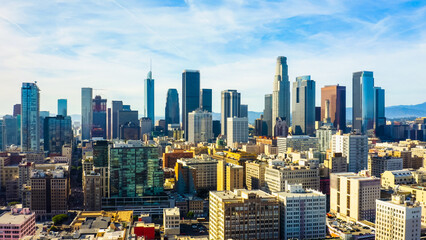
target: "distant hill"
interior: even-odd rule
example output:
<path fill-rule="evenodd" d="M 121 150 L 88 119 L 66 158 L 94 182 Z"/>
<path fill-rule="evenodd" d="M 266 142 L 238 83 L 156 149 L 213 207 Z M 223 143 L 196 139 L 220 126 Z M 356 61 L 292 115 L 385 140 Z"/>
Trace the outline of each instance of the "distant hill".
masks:
<path fill-rule="evenodd" d="M 402 105 L 392 106 L 386 107 L 385 112 L 386 118 L 389 119 L 398 119 L 402 118 L 419 117 L 426 117 L 426 102 L 423 103 L 415 105 Z M 346 114 L 347 120 L 352 120 L 352 108 L 347 108 Z"/>

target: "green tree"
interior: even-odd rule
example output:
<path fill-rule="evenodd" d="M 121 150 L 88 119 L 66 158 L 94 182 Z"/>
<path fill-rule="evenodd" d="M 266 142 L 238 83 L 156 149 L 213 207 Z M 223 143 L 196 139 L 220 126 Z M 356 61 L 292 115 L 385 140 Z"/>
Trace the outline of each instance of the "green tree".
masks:
<path fill-rule="evenodd" d="M 54 225 L 59 225 L 63 223 L 64 221 L 68 219 L 68 215 L 64 214 L 60 214 L 55 216 L 52 218 L 52 220 L 54 223 Z"/>
<path fill-rule="evenodd" d="M 8 206 L 12 206 L 18 204 L 20 204 L 20 202 L 16 201 L 11 201 L 13 202 L 9 202 L 8 205 Z"/>
<path fill-rule="evenodd" d="M 192 219 L 194 217 L 194 213 L 191 211 L 188 212 L 186 217 L 190 219 Z"/>

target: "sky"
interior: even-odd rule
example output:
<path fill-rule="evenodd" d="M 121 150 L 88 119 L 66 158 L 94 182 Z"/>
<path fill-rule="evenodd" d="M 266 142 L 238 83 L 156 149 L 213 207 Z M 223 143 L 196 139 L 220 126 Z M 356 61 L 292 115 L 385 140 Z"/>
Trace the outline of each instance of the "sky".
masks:
<path fill-rule="evenodd" d="M 198 69 L 201 75 L 201 88 L 213 88 L 213 111 L 220 112 L 220 91 L 227 89 L 237 89 L 242 94 L 242 103 L 249 104 L 249 111 L 263 111 L 265 94 L 271 94 L 277 56 L 286 56 L 288 60 L 290 82 L 300 75 L 311 75 L 316 82 L 317 105 L 319 106 L 320 90 L 322 86 L 338 84 L 347 86 L 347 106 L 351 107 L 352 73 L 361 70 L 374 71 L 375 85 L 386 89 L 386 106 L 426 102 L 426 1 L 380 0 L 371 1 L 305 0 L 286 1 L 276 0 L 225 0 L 221 1 L 173 0 L 150 1 L 140 0 L 60 0 L 26 1 L 17 0 L 13 1 L 2 1 L 0 11 L 0 115 L 11 114 L 13 105 L 20 102 L 20 89 L 22 82 L 37 82 L 41 92 L 41 109 L 56 114 L 58 98 L 68 98 L 68 114 L 81 114 L 81 87 L 93 87 L 95 94 L 107 99 L 109 107 L 112 100 L 121 100 L 142 114 L 144 82 L 152 60 L 152 70 L 155 81 L 155 116 L 164 116 L 164 111 L 167 89 L 176 88 L 181 95 L 181 74 L 184 69 Z"/>

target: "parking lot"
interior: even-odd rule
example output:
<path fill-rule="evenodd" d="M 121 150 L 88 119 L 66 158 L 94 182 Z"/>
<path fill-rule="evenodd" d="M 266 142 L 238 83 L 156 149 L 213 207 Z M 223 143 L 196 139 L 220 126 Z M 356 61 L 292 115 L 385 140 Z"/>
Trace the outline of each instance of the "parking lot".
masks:
<path fill-rule="evenodd" d="M 194 220 L 184 220 L 181 222 L 180 229 L 180 235 L 185 235 L 192 236 L 197 237 L 195 236 L 202 237 L 208 237 L 208 222 L 198 222 Z"/>

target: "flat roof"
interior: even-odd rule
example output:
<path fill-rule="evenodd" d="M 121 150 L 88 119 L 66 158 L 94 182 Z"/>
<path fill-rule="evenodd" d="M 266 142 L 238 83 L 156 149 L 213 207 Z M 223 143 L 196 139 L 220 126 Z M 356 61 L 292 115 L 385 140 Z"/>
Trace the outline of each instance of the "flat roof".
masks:
<path fill-rule="evenodd" d="M 0 216 L 0 224 L 8 224 L 19 225 L 24 223 L 29 219 L 34 216 L 34 213 L 28 214 L 27 215 L 21 214 L 12 214 L 9 212 L 5 212 L 4 214 Z"/>

